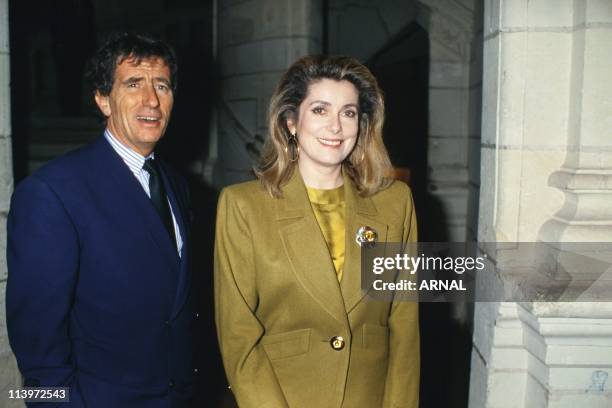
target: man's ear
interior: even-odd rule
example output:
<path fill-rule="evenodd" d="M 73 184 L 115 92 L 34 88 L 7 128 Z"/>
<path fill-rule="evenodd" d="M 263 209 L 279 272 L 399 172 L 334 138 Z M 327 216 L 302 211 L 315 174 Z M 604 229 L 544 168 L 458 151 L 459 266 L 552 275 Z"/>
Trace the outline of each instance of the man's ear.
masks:
<path fill-rule="evenodd" d="M 105 117 L 109 117 L 111 114 L 111 109 L 110 105 L 109 96 L 105 96 L 101 94 L 99 90 L 97 90 L 94 95 L 95 101 L 97 105 Z"/>

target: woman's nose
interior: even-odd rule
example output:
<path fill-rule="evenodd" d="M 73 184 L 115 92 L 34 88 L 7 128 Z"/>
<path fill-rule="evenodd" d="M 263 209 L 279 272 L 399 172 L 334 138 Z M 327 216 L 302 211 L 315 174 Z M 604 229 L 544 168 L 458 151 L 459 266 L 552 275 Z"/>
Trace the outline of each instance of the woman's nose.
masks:
<path fill-rule="evenodd" d="M 341 123 L 339 118 L 338 115 L 332 115 L 330 119 L 329 130 L 334 134 L 338 134 L 341 130 Z"/>

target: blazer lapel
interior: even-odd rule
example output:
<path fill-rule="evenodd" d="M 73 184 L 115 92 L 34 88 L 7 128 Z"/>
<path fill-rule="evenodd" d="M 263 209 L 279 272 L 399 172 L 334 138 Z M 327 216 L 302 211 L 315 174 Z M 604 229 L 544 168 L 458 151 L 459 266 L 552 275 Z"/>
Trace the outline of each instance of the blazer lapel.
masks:
<path fill-rule="evenodd" d="M 341 282 L 341 289 L 344 301 L 344 307 L 348 314 L 362 299 L 368 292 L 361 289 L 361 248 L 356 241 L 356 234 L 359 228 L 364 226 L 368 226 L 374 229 L 377 233 L 377 242 L 382 243 L 386 241 L 388 229 L 388 224 L 377 220 L 378 212 L 371 198 L 360 196 L 353 183 L 345 173 L 344 178 L 346 207 L 345 224 L 345 233 L 346 237 L 345 246 L 345 258 L 343 278 Z"/>
<path fill-rule="evenodd" d="M 176 246 L 172 244 L 171 239 L 154 207 L 142 187 L 118 154 L 113 149 L 104 137 L 100 137 L 95 148 L 100 150 L 104 171 L 103 177 L 116 185 L 116 197 L 122 198 L 116 202 L 127 203 L 123 207 L 127 214 L 126 222 L 139 224 L 139 228 L 147 228 L 154 244 L 158 248 L 158 252 L 164 259 L 172 270 L 178 269 Z"/>
<path fill-rule="evenodd" d="M 276 200 L 276 207 L 277 221 L 281 226 L 279 230 L 284 249 L 297 279 L 309 294 L 332 316 L 341 323 L 348 325 L 348 320 L 333 264 L 325 241 L 310 205 L 307 193 L 301 177 L 297 168 L 291 179 L 283 188 L 283 198 Z"/>
<path fill-rule="evenodd" d="M 188 216 L 186 206 L 183 201 L 178 199 L 178 188 L 166 170 L 162 161 L 162 177 L 166 188 L 166 192 L 172 208 L 172 210 L 177 222 L 183 243 L 180 260 L 181 265 L 178 279 L 177 290 L 174 304 L 172 310 L 171 316 L 173 319 L 181 309 L 186 299 L 187 290 L 189 286 L 190 277 L 189 270 L 189 259 L 187 225 L 186 217 Z M 174 250 L 177 252 L 175 245 Z"/>

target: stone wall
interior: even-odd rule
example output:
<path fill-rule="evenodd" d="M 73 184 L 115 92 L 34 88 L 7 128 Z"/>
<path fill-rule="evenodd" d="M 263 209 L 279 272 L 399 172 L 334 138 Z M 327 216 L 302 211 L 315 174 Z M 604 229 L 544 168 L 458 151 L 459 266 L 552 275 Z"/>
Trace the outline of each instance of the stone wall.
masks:
<path fill-rule="evenodd" d="M 473 15 L 473 35 L 470 50 L 469 86 L 467 128 L 468 141 L 467 148 L 468 182 L 468 198 L 466 224 L 466 241 L 476 241 L 478 234 L 478 222 L 481 174 L 480 173 L 480 155 L 482 112 L 483 66 L 483 5 L 481 1 L 475 1 Z"/>
<path fill-rule="evenodd" d="M 612 89 L 609 75 L 612 59 L 608 51 L 612 42 L 612 3 L 606 0 L 561 0 L 516 1 L 486 0 L 485 5 L 484 28 L 483 123 L 482 129 L 480 207 L 478 237 L 481 242 L 522 242 L 545 241 L 559 246 L 564 242 L 612 242 L 612 140 L 610 136 L 610 104 Z M 489 302 L 476 304 L 471 372 L 470 407 L 532 408 L 608 407 L 612 405 L 612 389 L 609 377 L 612 372 L 612 307 L 610 303 Z M 509 289 L 511 281 L 499 252 L 488 254 L 491 262 L 480 288 L 489 295 Z M 578 264 L 569 273 L 579 275 L 583 272 Z"/>
<path fill-rule="evenodd" d="M 8 342 L 5 314 L 5 293 L 7 273 L 6 262 L 6 219 L 10 203 L 10 198 L 13 188 L 11 134 L 10 111 L 10 82 L 9 57 L 8 8 L 8 0 L 0 0 L 0 405 L 4 407 L 21 406 L 20 403 L 9 403 L 6 399 L 8 389 L 13 389 L 20 385 L 21 377 L 16 367 L 16 363 Z"/>
<path fill-rule="evenodd" d="M 431 195 L 439 201 L 444 210 L 447 222 L 447 236 L 449 241 L 464 241 L 468 235 L 468 204 L 472 202 L 472 220 L 477 212 L 474 197 L 477 193 L 478 184 L 470 179 L 470 169 L 477 169 L 478 155 L 474 156 L 472 147 L 480 141 L 480 129 L 477 109 L 480 104 L 480 80 L 481 76 L 479 54 L 482 44 L 479 34 L 480 29 L 479 20 L 481 16 L 479 2 L 466 0 L 443 1 L 439 0 L 422 0 L 421 2 L 429 11 L 426 19 L 421 18 L 420 24 L 425 24 L 430 36 L 430 61 L 429 121 L 430 125 L 428 156 L 430 171 L 429 175 Z"/>

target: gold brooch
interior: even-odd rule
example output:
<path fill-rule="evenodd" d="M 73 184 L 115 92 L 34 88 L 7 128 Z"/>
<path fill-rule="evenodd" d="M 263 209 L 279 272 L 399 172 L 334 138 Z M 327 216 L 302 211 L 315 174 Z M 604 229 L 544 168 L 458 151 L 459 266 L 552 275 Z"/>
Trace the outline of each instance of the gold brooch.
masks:
<path fill-rule="evenodd" d="M 357 243 L 360 247 L 364 246 L 369 246 L 373 245 L 376 241 L 377 237 L 377 232 L 371 227 L 367 226 L 363 226 L 358 229 L 356 235 L 356 239 L 355 239 Z"/>

